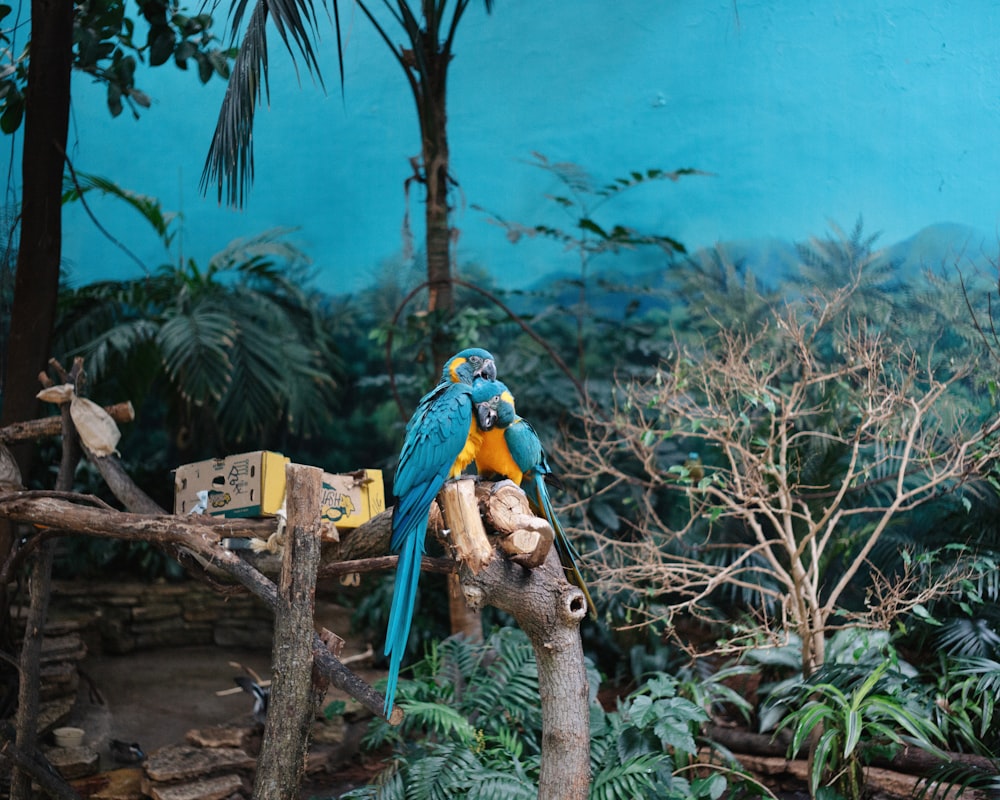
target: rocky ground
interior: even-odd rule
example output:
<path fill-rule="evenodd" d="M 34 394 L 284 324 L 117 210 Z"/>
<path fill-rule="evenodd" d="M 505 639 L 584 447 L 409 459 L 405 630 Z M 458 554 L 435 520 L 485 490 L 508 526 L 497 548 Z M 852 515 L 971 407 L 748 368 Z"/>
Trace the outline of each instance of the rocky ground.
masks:
<path fill-rule="evenodd" d="M 248 795 L 261 729 L 252 714 L 254 699 L 234 683 L 236 676 L 271 677 L 271 620 L 250 598 L 220 598 L 191 585 L 114 583 L 107 585 L 57 584 L 43 648 L 43 698 L 47 712 L 45 727 L 74 726 L 85 730 L 82 748 L 56 748 L 51 733 L 43 740 L 50 759 L 67 778 L 78 780 L 77 791 L 96 800 L 218 800 Z M 348 788 L 367 782 L 379 762 L 361 755 L 358 744 L 371 716 L 349 697 L 331 689 L 323 705 L 344 700 L 345 714 L 318 719 L 311 734 L 312 745 L 301 797 L 336 797 Z M 372 668 L 368 643 L 347 640 L 342 655 L 365 680 L 374 684 L 385 674 Z M 329 601 L 317 601 L 317 623 L 344 636 L 350 633 L 350 611 Z M 142 765 L 121 763 L 112 746 L 113 740 L 134 744 L 146 754 Z"/>

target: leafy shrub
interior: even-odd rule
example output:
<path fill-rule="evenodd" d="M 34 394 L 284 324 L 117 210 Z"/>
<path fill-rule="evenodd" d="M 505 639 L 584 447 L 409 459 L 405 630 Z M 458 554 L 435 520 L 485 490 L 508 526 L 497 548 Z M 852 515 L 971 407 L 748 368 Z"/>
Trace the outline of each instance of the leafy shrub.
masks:
<path fill-rule="evenodd" d="M 385 800 L 454 797 L 507 800 L 536 797 L 541 755 L 541 713 L 538 694 L 537 666 L 530 643 L 519 629 L 498 629 L 484 645 L 471 644 L 463 639 L 449 639 L 431 647 L 425 659 L 414 667 L 414 680 L 400 682 L 396 702 L 407 714 L 398 728 L 376 719 L 363 744 L 371 749 L 391 745 L 393 753 L 375 783 L 344 794 L 343 798 Z M 701 725 L 709 719 L 704 709 L 678 694 L 678 681 L 664 673 L 656 674 L 643 687 L 618 703 L 616 711 L 605 711 L 594 699 L 599 676 L 590 668 L 592 695 L 590 706 L 592 798 L 601 800 L 662 799 L 737 797 L 743 792 L 757 795 L 766 791 L 728 766 L 710 766 L 697 763 Z"/>
<path fill-rule="evenodd" d="M 863 768 L 875 754 L 890 756 L 904 741 L 947 758 L 937 745 L 945 740 L 939 728 L 928 718 L 927 711 L 903 691 L 904 675 L 891 668 L 891 661 L 885 660 L 872 671 L 862 666 L 826 664 L 798 687 L 794 709 L 782 721 L 778 728 L 792 727 L 793 734 L 788 754 L 793 757 L 816 736 L 809 781 L 811 793 L 816 796 L 821 784 L 834 788 L 845 797 L 856 800 L 862 796 L 864 785 Z"/>

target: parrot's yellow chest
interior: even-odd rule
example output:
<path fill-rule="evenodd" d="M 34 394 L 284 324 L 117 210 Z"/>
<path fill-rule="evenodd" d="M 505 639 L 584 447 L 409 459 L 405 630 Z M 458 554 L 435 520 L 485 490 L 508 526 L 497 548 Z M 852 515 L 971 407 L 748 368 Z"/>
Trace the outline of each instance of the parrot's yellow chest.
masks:
<path fill-rule="evenodd" d="M 496 474 L 503 475 L 520 485 L 523 476 L 523 472 L 512 457 L 508 447 L 503 429 L 495 428 L 482 434 L 483 442 L 475 459 L 478 472 L 482 475 Z"/>
<path fill-rule="evenodd" d="M 468 465 L 475 460 L 482 444 L 484 434 L 481 432 L 475 419 L 473 419 L 470 425 L 470 429 L 464 446 L 453 464 L 449 474 L 449 478 L 457 478 L 462 474 Z"/>

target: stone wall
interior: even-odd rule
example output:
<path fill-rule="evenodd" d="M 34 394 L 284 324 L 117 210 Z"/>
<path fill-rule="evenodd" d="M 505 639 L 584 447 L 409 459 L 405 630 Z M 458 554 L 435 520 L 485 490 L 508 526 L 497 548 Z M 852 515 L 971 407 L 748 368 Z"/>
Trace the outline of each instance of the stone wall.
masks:
<path fill-rule="evenodd" d="M 169 583 L 55 581 L 51 596 L 50 621 L 77 621 L 82 636 L 91 650 L 104 653 L 123 654 L 145 649 L 194 645 L 213 645 L 230 648 L 271 648 L 274 615 L 263 602 L 248 594 L 222 595 L 195 581 Z"/>

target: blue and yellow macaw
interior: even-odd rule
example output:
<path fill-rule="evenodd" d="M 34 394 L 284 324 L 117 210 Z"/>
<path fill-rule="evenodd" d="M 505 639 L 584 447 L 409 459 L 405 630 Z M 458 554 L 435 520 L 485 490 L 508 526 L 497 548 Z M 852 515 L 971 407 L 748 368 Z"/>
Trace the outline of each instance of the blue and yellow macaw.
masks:
<path fill-rule="evenodd" d="M 384 653 L 391 658 L 384 711 L 387 718 L 391 714 L 400 667 L 410 630 L 430 507 L 445 481 L 459 476 L 474 459 L 482 438 L 482 431 L 475 414 L 471 387 L 477 379 L 493 382 L 496 377 L 496 366 L 492 355 L 486 350 L 475 348 L 461 351 L 445 363 L 440 382 L 421 399 L 407 426 L 393 486 L 396 502 L 392 519 L 391 551 L 399 554 Z"/>
<path fill-rule="evenodd" d="M 583 591 L 592 618 L 596 618 L 596 609 L 577 564 L 579 556 L 555 514 L 547 489 L 546 480 L 552 473 L 539 438 L 530 424 L 516 413 L 514 399 L 508 388 L 500 382 L 476 381 L 473 398 L 477 405 L 477 416 L 483 429 L 482 441 L 475 459 L 476 468 L 480 475 L 502 475 L 516 483 L 524 490 L 533 513 L 545 519 L 553 529 L 556 549 L 568 579 Z"/>

